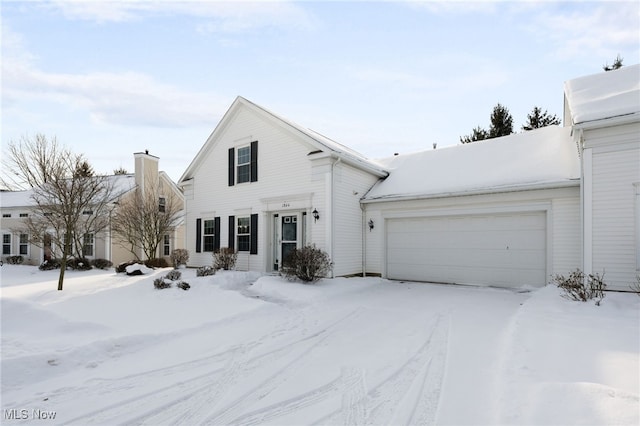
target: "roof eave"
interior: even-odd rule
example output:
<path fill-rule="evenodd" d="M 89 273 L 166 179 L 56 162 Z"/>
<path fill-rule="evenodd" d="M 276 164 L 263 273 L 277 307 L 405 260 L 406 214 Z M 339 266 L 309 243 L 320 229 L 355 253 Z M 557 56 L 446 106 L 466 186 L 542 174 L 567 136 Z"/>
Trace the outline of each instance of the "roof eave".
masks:
<path fill-rule="evenodd" d="M 498 193 L 520 192 L 525 191 L 565 188 L 572 187 L 580 187 L 580 178 L 572 178 L 564 180 L 547 182 L 542 182 L 504 186 L 485 188 L 481 188 L 463 191 L 446 192 L 426 194 L 405 194 L 391 195 L 372 198 L 362 198 L 361 203 L 366 204 L 403 201 L 423 200 L 476 195 L 486 195 Z"/>

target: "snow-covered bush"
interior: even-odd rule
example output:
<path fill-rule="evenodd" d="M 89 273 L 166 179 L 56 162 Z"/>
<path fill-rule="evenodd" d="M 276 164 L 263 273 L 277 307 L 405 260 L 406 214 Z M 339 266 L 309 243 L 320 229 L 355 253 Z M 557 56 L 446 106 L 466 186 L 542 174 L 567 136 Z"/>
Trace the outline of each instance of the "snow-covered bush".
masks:
<path fill-rule="evenodd" d="M 579 269 L 570 273 L 568 277 L 559 274 L 553 275 L 553 281 L 563 292 L 562 296 L 570 300 L 581 301 L 585 302 L 589 300 L 596 300 L 595 304 L 599 305 L 601 301 L 605 296 L 604 292 L 606 285 L 603 280 L 604 274 L 601 276 L 597 273 L 586 275 Z M 588 280 L 585 285 L 585 278 Z"/>
<path fill-rule="evenodd" d="M 128 262 L 123 262 L 117 265 L 115 269 L 116 273 L 125 273 L 127 272 L 126 268 L 131 265 L 138 263 L 137 261 L 126 261 Z"/>
<path fill-rule="evenodd" d="M 75 270 L 84 271 L 92 269 L 91 262 L 89 259 L 83 258 L 72 258 L 68 259 L 66 264 L 67 268 Z"/>
<path fill-rule="evenodd" d="M 214 257 L 214 261 L 213 265 L 215 269 L 229 270 L 234 269 L 237 258 L 237 252 L 231 248 L 223 247 L 214 252 L 213 257 Z"/>
<path fill-rule="evenodd" d="M 39 267 L 39 269 L 44 271 L 49 270 L 59 269 L 61 266 L 60 260 L 58 259 L 52 259 L 48 260 L 45 260 Z"/>
<path fill-rule="evenodd" d="M 296 278 L 306 282 L 314 282 L 326 276 L 331 270 L 333 265 L 327 253 L 313 245 L 309 245 L 292 251 L 283 262 L 282 272 L 287 278 L 292 280 Z"/>
<path fill-rule="evenodd" d="M 113 266 L 113 263 L 106 259 L 98 258 L 91 261 L 91 265 L 96 268 L 99 269 L 105 269 L 109 268 Z"/>
<path fill-rule="evenodd" d="M 202 266 L 196 269 L 196 276 L 198 277 L 214 275 L 216 271 L 212 266 Z"/>
<path fill-rule="evenodd" d="M 190 285 L 186 282 L 182 281 L 180 281 L 175 285 L 179 288 L 185 290 L 185 291 L 190 289 Z"/>
<path fill-rule="evenodd" d="M 152 272 L 152 269 L 142 264 L 138 263 L 134 263 L 125 267 L 126 274 L 130 276 L 141 275 Z"/>
<path fill-rule="evenodd" d="M 176 270 L 172 270 L 166 274 L 165 278 L 172 281 L 180 280 L 180 279 L 182 275 L 180 271 Z"/>
<path fill-rule="evenodd" d="M 9 256 L 6 258 L 6 262 L 9 264 L 14 264 L 14 265 L 18 264 L 22 264 L 24 260 L 23 256 L 19 255 L 15 255 L 17 256 Z"/>
<path fill-rule="evenodd" d="M 156 278 L 153 283 L 155 288 L 157 289 L 161 289 L 170 288 L 172 285 L 172 281 L 164 278 Z"/>
<path fill-rule="evenodd" d="M 170 257 L 173 264 L 173 267 L 177 269 L 180 265 L 186 265 L 189 259 L 189 254 L 188 250 L 184 249 L 174 249 L 172 252 Z"/>
<path fill-rule="evenodd" d="M 153 259 L 149 259 L 144 262 L 145 266 L 149 267 L 150 268 L 165 268 L 169 266 L 167 261 L 163 258 L 151 258 Z"/>

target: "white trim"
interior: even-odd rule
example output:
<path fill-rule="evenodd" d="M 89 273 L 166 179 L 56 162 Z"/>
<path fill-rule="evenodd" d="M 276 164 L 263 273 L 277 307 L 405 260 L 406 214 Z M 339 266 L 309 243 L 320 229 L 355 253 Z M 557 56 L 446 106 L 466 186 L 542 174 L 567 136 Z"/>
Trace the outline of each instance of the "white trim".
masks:
<path fill-rule="evenodd" d="M 583 150 L 583 174 L 582 195 L 583 227 L 583 272 L 588 275 L 592 273 L 593 249 L 593 214 L 592 210 L 593 196 L 593 160 L 591 147 Z"/>
<path fill-rule="evenodd" d="M 634 182 L 635 192 L 635 237 L 636 265 L 636 272 L 640 272 L 640 182 Z"/>

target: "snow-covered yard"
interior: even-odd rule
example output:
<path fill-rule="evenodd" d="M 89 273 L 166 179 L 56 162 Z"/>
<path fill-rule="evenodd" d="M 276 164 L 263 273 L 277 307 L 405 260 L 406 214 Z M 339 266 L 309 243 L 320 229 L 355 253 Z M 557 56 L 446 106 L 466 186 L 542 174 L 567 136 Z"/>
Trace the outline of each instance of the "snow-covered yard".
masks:
<path fill-rule="evenodd" d="M 328 424 L 640 424 L 640 298 L 633 294 L 608 294 L 601 305 L 568 301 L 552 286 L 530 292 L 387 281 L 374 278 L 334 279 L 308 285 L 253 273 L 221 272 L 214 276 L 195 278 L 195 270 L 182 270 L 184 280 L 191 284 L 189 292 L 174 288 L 154 290 L 152 280 L 169 272 L 169 268 L 141 276 L 116 275 L 113 271 L 68 272 L 64 292 L 56 291 L 57 271 L 41 272 L 34 267 L 7 265 L 2 266 L 2 424 L 8 424 Z M 56 418 L 46 422 L 33 418 L 39 415 Z"/>

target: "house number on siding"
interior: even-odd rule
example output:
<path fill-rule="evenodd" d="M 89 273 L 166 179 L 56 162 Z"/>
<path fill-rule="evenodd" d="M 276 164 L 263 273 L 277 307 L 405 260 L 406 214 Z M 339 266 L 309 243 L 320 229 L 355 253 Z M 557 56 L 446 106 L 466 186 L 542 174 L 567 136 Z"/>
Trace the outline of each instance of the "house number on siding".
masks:
<path fill-rule="evenodd" d="M 290 204 L 286 202 L 284 203 L 282 203 L 282 207 L 285 208 L 290 207 Z"/>

